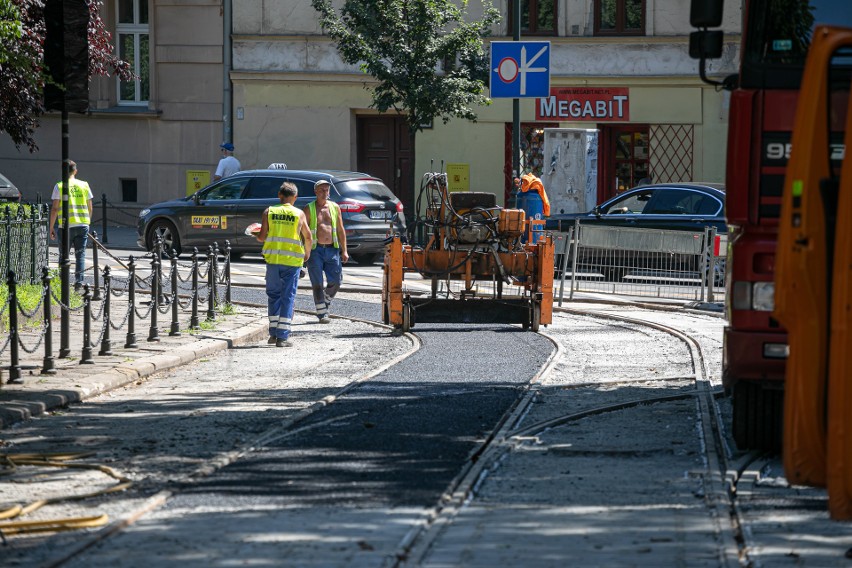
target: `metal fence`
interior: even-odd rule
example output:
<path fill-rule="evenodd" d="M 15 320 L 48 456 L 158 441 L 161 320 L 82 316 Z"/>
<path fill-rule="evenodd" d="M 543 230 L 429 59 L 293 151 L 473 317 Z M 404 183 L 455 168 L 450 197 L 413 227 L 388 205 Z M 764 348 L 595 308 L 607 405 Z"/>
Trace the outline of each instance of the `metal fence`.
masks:
<path fill-rule="evenodd" d="M 40 282 L 42 267 L 48 265 L 49 211 L 49 204 L 35 204 L 31 205 L 13 204 L 4 207 L 0 216 L 0 268 L 4 275 L 12 271 L 18 275 L 18 281 L 33 284 Z"/>
<path fill-rule="evenodd" d="M 724 249 L 725 238 L 716 234 L 715 228 L 707 228 L 701 231 L 682 231 L 584 225 L 578 220 L 569 232 L 553 234 L 556 242 L 555 275 L 556 297 L 560 303 L 565 299 L 573 299 L 574 292 L 578 291 L 712 302 L 720 300 L 724 292 L 725 258 L 719 255 Z"/>

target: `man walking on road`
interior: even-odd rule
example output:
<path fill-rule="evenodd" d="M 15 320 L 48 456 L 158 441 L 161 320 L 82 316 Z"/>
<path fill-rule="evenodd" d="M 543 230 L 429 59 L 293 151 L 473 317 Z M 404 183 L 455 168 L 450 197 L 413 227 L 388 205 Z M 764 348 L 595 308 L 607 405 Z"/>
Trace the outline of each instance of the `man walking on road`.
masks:
<path fill-rule="evenodd" d="M 291 347 L 292 343 L 289 339 L 300 270 L 304 261 L 310 259 L 312 242 L 311 233 L 302 211 L 293 206 L 298 194 L 297 186 L 290 182 L 284 182 L 277 193 L 282 205 L 269 207 L 264 211 L 260 231 L 256 238 L 264 244 L 262 252 L 266 261 L 266 292 L 268 297 L 269 337 L 268 344 L 274 344 L 278 347 Z"/>
<path fill-rule="evenodd" d="M 234 148 L 233 144 L 226 142 L 220 145 L 220 147 L 223 156 L 218 163 L 214 176 L 214 181 L 227 177 L 239 172 L 241 169 L 241 163 L 233 156 Z"/>
<path fill-rule="evenodd" d="M 83 284 L 85 267 L 85 258 L 90 221 L 92 213 L 92 203 L 93 195 L 87 182 L 76 179 L 77 167 L 74 161 L 69 160 L 68 220 L 69 224 L 69 242 L 73 246 L 75 254 L 75 276 L 74 287 L 75 291 L 79 291 Z M 58 217 L 60 228 L 63 222 L 61 214 L 63 186 L 63 182 L 59 181 L 53 188 L 52 197 L 52 206 L 49 219 L 50 238 L 56 241 L 57 237 L 55 225 Z"/>
<path fill-rule="evenodd" d="M 328 312 L 331 301 L 339 290 L 342 279 L 342 263 L 348 262 L 349 256 L 347 250 L 346 237 L 339 206 L 329 199 L 331 184 L 329 180 L 321 179 L 314 184 L 316 199 L 303 209 L 307 216 L 313 240 L 313 253 L 307 263 L 308 272 L 311 282 L 317 317 L 321 323 L 330 323 Z M 323 284 L 324 274 L 328 285 Z"/>

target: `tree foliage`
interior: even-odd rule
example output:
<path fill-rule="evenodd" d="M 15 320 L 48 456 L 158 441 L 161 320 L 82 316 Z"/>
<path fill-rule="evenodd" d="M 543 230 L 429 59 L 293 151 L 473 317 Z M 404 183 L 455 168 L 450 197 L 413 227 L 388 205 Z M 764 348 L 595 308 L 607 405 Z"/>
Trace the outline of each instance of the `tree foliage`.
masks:
<path fill-rule="evenodd" d="M 373 90 L 372 107 L 382 112 L 393 109 L 405 116 L 412 135 L 438 116 L 446 123 L 453 117 L 476 121 L 475 106 L 491 104 L 487 94 L 488 59 L 483 40 L 501 16 L 488 0 L 483 0 L 483 17 L 477 21 L 466 21 L 468 1 L 446 0 L 345 0 L 339 14 L 332 6 L 331 0 L 311 0 L 314 9 L 319 12 L 323 28 L 336 43 L 339 52 L 346 63 L 360 66 L 361 70 L 375 78 L 378 84 L 367 86 Z"/>
<path fill-rule="evenodd" d="M 42 93 L 47 78 L 43 64 L 43 50 L 45 35 L 44 0 L 0 0 L 0 131 L 8 134 L 17 148 L 26 145 L 31 152 L 38 150 L 33 135 L 44 112 Z M 116 58 L 110 36 L 100 15 L 101 0 L 87 0 L 90 13 L 88 30 L 90 78 L 96 75 L 103 76 L 113 73 L 124 79 L 133 79 L 130 64 Z"/>

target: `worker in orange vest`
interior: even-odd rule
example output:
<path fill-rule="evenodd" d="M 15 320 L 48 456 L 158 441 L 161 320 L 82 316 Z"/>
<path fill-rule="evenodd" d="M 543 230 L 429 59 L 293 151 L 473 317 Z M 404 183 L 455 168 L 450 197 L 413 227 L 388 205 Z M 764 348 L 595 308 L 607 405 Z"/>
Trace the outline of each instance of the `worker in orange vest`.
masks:
<path fill-rule="evenodd" d="M 550 204 L 543 185 L 540 179 L 531 173 L 522 175 L 520 183 L 520 192 L 534 191 L 538 193 L 542 201 L 543 207 L 543 215 L 546 217 L 550 215 Z"/>

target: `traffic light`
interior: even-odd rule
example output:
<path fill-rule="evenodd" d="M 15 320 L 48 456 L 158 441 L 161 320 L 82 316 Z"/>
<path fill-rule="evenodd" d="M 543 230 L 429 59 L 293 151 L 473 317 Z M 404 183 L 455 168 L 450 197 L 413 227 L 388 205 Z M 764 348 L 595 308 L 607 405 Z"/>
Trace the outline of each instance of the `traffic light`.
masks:
<path fill-rule="evenodd" d="M 53 82 L 45 85 L 44 97 L 46 110 L 66 110 L 70 112 L 86 112 L 88 108 L 88 80 L 89 64 L 88 41 L 89 10 L 86 0 L 46 0 L 44 12 L 46 30 L 44 48 L 44 60 L 48 74 Z"/>

